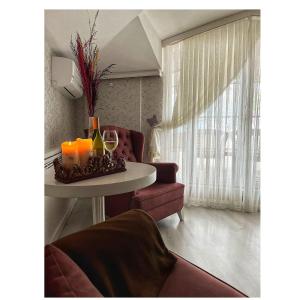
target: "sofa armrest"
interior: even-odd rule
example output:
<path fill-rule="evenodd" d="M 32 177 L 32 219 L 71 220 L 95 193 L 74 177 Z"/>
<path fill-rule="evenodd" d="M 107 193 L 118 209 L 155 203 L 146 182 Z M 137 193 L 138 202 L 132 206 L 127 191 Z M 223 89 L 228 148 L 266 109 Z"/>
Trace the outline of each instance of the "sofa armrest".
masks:
<path fill-rule="evenodd" d="M 177 261 L 172 271 L 164 283 L 159 293 L 158 297 L 203 297 L 207 298 L 216 297 L 247 297 L 245 294 L 223 281 L 204 270 L 194 265 L 188 261 L 177 255 L 173 253 L 177 259 Z"/>
<path fill-rule="evenodd" d="M 178 165 L 175 163 L 147 163 L 157 168 L 157 177 L 156 182 L 161 183 L 175 183 L 176 181 L 176 174 L 178 170 Z"/>

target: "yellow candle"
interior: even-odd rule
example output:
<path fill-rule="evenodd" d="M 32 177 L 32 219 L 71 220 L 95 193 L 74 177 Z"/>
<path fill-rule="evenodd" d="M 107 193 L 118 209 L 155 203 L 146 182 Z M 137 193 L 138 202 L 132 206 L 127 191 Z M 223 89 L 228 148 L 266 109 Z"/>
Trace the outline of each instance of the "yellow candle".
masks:
<path fill-rule="evenodd" d="M 85 167 L 91 154 L 92 150 L 92 140 L 91 138 L 87 139 L 83 139 L 77 138 L 77 146 L 79 158 L 80 164 L 81 167 Z"/>
<path fill-rule="evenodd" d="M 61 145 L 62 156 L 62 160 L 64 168 L 69 169 L 71 169 L 75 164 L 79 164 L 79 160 L 77 146 L 77 142 L 75 141 L 66 141 L 68 142 L 63 142 Z"/>

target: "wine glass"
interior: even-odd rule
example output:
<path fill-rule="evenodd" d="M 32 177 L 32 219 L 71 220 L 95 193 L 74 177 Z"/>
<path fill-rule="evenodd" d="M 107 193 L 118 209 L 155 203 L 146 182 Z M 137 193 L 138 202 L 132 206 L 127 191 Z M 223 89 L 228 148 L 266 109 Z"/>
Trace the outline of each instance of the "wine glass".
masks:
<path fill-rule="evenodd" d="M 117 148 L 118 144 L 118 136 L 116 130 L 104 130 L 103 135 L 103 140 L 105 148 L 109 153 L 110 155 L 110 160 L 112 160 L 112 152 Z"/>

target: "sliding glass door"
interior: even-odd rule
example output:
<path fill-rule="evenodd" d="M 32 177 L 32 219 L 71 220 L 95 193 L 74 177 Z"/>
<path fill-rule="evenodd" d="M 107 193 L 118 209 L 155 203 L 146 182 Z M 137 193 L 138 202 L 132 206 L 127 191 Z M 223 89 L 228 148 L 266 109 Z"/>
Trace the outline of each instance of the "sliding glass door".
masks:
<path fill-rule="evenodd" d="M 167 46 L 164 50 L 164 92 L 163 121 L 154 131 L 153 135 L 156 139 L 156 143 L 151 143 L 157 148 L 152 152 L 157 154 L 155 160 L 176 162 L 179 166 L 178 179 L 186 185 L 186 193 L 185 200 L 187 205 L 198 205 L 219 208 L 227 208 L 243 211 L 258 211 L 260 207 L 260 67 L 259 53 L 260 45 L 259 17 L 249 17 L 188 39 L 171 46 Z"/>

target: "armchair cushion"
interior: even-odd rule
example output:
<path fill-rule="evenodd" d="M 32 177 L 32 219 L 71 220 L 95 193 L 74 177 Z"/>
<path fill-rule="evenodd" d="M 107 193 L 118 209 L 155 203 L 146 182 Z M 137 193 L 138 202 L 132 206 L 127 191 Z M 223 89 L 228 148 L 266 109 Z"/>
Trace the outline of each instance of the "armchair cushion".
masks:
<path fill-rule="evenodd" d="M 156 167 L 157 171 L 157 178 L 156 182 L 161 183 L 175 183 L 176 181 L 176 174 L 178 170 L 178 165 L 175 163 L 148 163 Z"/>
<path fill-rule="evenodd" d="M 114 152 L 114 156 L 118 157 L 122 157 L 126 160 L 134 162 L 142 162 L 143 158 L 144 140 L 144 135 L 141 133 L 136 131 L 118 127 L 110 125 L 101 126 L 101 134 L 105 130 L 116 130 L 118 136 L 119 142 L 117 147 Z"/>
<path fill-rule="evenodd" d="M 133 200 L 132 207 L 142 209 L 148 211 L 165 204 L 168 202 L 174 201 L 178 199 L 183 199 L 184 185 L 180 183 L 163 184 L 159 183 L 156 183 L 137 191 L 135 195 L 132 199 Z"/>
<path fill-rule="evenodd" d="M 130 130 L 132 145 L 133 143 L 133 148 L 135 155 L 136 161 L 139 162 L 143 162 L 144 143 L 144 136 L 141 132 L 133 131 L 135 130 Z"/>
<path fill-rule="evenodd" d="M 116 150 L 115 149 L 116 154 L 118 157 L 122 157 L 127 160 L 131 161 L 136 162 L 136 158 L 135 156 L 133 147 L 131 139 L 131 134 L 129 130 L 123 129 L 119 129 L 117 130 L 119 141 L 118 146 Z"/>

